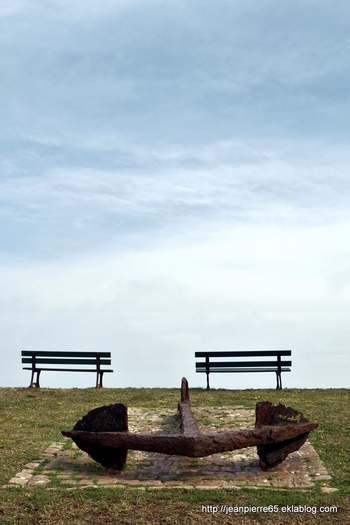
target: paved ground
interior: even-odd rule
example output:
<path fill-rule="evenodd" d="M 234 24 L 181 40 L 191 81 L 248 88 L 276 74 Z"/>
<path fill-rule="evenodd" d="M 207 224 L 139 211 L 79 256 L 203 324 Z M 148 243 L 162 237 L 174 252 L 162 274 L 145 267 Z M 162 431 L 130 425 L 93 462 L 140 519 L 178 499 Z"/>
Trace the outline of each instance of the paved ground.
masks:
<path fill-rule="evenodd" d="M 129 451 L 126 469 L 122 472 L 104 469 L 76 447 L 72 441 L 62 438 L 61 442 L 52 444 L 43 453 L 41 457 L 24 466 L 23 470 L 9 480 L 9 484 L 29 487 L 41 485 L 50 488 L 60 486 L 68 489 L 91 486 L 119 487 L 124 486 L 135 486 L 141 489 L 175 487 L 192 489 L 197 487 L 211 489 L 222 487 L 234 487 L 251 486 L 256 488 L 269 486 L 309 488 L 313 486 L 316 480 L 322 480 L 325 491 L 332 491 L 327 486 L 327 482 L 330 478 L 319 457 L 310 443 L 306 442 L 300 450 L 288 456 L 285 462 L 267 472 L 260 471 L 256 447 L 214 455 L 204 458 L 189 458 L 136 451 Z M 252 428 L 254 424 L 254 412 L 241 407 L 203 408 L 192 410 L 201 431 L 222 431 L 237 428 Z M 153 412 L 143 409 L 131 409 L 129 411 L 129 430 L 133 432 L 155 432 L 179 433 L 179 416 L 172 410 L 164 409 Z"/>

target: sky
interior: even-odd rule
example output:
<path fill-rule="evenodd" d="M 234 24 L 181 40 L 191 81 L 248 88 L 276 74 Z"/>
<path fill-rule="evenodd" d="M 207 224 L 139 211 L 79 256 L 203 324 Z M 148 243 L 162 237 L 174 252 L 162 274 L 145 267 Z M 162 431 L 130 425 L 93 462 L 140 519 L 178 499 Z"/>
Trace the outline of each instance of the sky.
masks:
<path fill-rule="evenodd" d="M 195 351 L 292 349 L 292 371 L 281 376 L 285 388 L 349 388 L 350 302 L 350 214 L 349 210 L 350 112 L 350 4 L 344 0 L 268 0 L 261 2 L 246 0 L 81 0 L 30 0 L 1 0 L 0 15 L 0 387 L 26 387 L 31 373 L 22 370 L 20 350 L 44 350 L 111 351 L 113 374 L 105 374 L 105 387 L 179 387 L 184 375 L 192 387 L 205 385 L 205 375 L 195 373 Z M 275 374 L 211 374 L 212 388 L 275 388 Z M 94 374 L 41 373 L 42 387 L 94 387 Z"/>

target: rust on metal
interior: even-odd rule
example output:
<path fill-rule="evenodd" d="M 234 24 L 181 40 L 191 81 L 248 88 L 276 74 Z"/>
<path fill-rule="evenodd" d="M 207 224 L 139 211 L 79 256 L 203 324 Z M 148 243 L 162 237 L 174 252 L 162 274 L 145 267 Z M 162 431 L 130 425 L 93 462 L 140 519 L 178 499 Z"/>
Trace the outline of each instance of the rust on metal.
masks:
<path fill-rule="evenodd" d="M 270 402 L 261 402 L 256 405 L 256 428 L 262 428 L 273 425 L 285 426 L 286 427 L 292 425 L 296 428 L 300 428 L 300 433 L 296 436 L 288 436 L 286 440 L 277 443 L 260 445 L 256 448 L 260 459 L 260 469 L 267 470 L 279 464 L 291 453 L 299 449 L 306 441 L 308 437 L 308 432 L 301 433 L 301 425 L 308 423 L 308 420 L 299 412 L 290 407 L 286 407 L 281 404 L 275 406 Z"/>
<path fill-rule="evenodd" d="M 75 424 L 72 432 L 76 432 L 77 436 L 74 440 L 77 446 L 82 450 L 88 453 L 95 461 L 108 468 L 113 468 L 122 471 L 126 464 L 128 448 L 119 447 L 117 448 L 107 446 L 101 443 L 94 443 L 83 438 L 84 432 L 93 432 L 96 436 L 101 432 L 113 432 L 128 433 L 128 422 L 127 405 L 120 403 L 97 408 L 91 411 Z"/>
<path fill-rule="evenodd" d="M 183 377 L 181 387 L 181 401 L 179 405 L 181 434 L 176 435 L 160 434 L 137 434 L 128 432 L 126 406 L 121 404 L 102 407 L 91 412 L 75 425 L 72 431 L 62 431 L 63 435 L 73 439 L 78 446 L 90 454 L 93 458 L 104 466 L 121 470 L 125 465 L 128 449 L 191 457 L 203 457 L 218 453 L 240 449 L 251 446 L 257 446 L 261 468 L 265 470 L 274 467 L 285 459 L 289 453 L 299 448 L 305 441 L 309 433 L 317 427 L 317 423 L 312 423 L 305 419 L 303 415 L 283 405 L 274 406 L 269 402 L 258 403 L 256 410 L 256 425 L 254 429 L 206 433 L 200 432 L 192 415 L 189 396 L 188 381 Z M 122 422 L 112 423 L 114 417 Z"/>
<path fill-rule="evenodd" d="M 191 409 L 189 394 L 188 382 L 186 378 L 182 378 L 181 389 L 181 401 L 178 405 L 178 409 L 180 413 L 180 427 L 182 434 L 191 435 L 199 435 L 199 430 L 195 422 Z"/>

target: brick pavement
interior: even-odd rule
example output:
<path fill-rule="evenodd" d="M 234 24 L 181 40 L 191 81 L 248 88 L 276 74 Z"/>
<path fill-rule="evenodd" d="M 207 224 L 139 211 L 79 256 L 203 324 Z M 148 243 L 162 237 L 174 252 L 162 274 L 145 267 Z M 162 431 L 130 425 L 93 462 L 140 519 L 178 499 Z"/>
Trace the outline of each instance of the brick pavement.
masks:
<path fill-rule="evenodd" d="M 266 487 L 295 487 L 306 489 L 313 487 L 316 480 L 322 480 L 325 491 L 335 490 L 327 487 L 327 483 L 331 478 L 311 444 L 307 441 L 300 450 L 289 455 L 283 463 L 265 473 L 260 470 L 255 446 L 236 451 L 217 454 L 203 458 L 190 458 L 137 451 L 129 451 L 126 469 L 122 472 L 104 469 L 76 447 L 72 441 L 62 438 L 61 442 L 50 445 L 43 453 L 41 457 L 24 466 L 23 470 L 10 479 L 7 486 L 44 486 L 48 488 L 60 487 L 70 489 L 88 487 L 136 487 L 142 489 L 178 488 L 189 489 L 197 488 L 206 489 L 229 488 L 249 486 L 257 488 Z M 223 431 L 238 428 L 253 428 L 255 415 L 253 410 L 247 410 L 243 407 L 202 407 L 191 409 L 201 431 Z M 179 416 L 170 409 L 160 409 L 153 411 L 145 409 L 129 408 L 129 430 L 133 432 L 158 432 L 179 433 Z"/>

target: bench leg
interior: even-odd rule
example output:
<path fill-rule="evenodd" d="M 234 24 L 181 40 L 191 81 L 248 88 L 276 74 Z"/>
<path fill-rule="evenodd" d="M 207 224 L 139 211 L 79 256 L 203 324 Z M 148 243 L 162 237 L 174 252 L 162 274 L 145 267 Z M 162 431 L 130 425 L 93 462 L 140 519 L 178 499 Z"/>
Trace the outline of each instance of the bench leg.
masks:
<path fill-rule="evenodd" d="M 29 388 L 31 388 L 35 386 L 34 381 L 34 377 L 35 371 L 36 370 L 32 369 L 31 379 L 30 383 Z"/>
<path fill-rule="evenodd" d="M 40 388 L 39 379 L 41 371 L 42 370 L 37 370 L 37 378 L 36 385 L 34 385 L 38 388 Z"/>
<path fill-rule="evenodd" d="M 96 384 L 96 388 L 102 388 L 103 386 L 102 382 L 103 378 L 103 371 L 98 371 L 97 374 Z"/>
<path fill-rule="evenodd" d="M 29 386 L 30 388 L 35 387 L 40 388 L 39 379 L 39 375 L 40 377 L 41 370 L 35 370 L 35 368 L 32 372 L 31 381 Z M 35 373 L 37 374 L 36 379 L 36 381 L 34 381 L 34 377 Z"/>
<path fill-rule="evenodd" d="M 209 355 L 206 355 L 206 367 L 207 383 L 207 391 L 209 391 L 210 390 L 209 379 L 210 370 Z"/>
<path fill-rule="evenodd" d="M 281 373 L 280 372 L 276 372 L 276 374 L 277 384 L 276 389 L 281 389 L 282 391 L 282 389 Z"/>
<path fill-rule="evenodd" d="M 206 388 L 208 392 L 210 390 L 209 379 L 209 373 L 207 373 L 207 388 Z"/>

